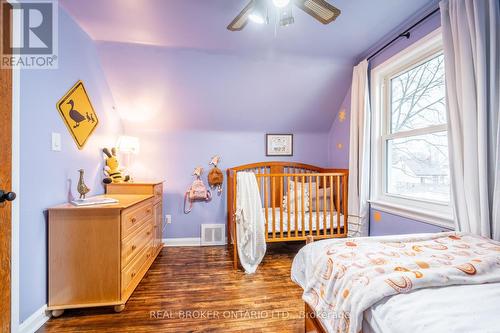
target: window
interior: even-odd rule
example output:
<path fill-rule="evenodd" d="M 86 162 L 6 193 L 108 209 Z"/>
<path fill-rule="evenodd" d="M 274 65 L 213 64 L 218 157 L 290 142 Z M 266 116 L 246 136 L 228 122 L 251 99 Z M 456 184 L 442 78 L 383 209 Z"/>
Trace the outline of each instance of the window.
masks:
<path fill-rule="evenodd" d="M 372 158 L 374 169 L 372 185 L 372 200 L 374 205 L 380 205 L 379 209 L 394 210 L 398 214 L 441 225 L 449 226 L 451 222 L 449 165 L 448 158 L 448 144 L 446 124 L 445 72 L 440 31 L 436 31 L 372 70 L 373 141 Z"/>

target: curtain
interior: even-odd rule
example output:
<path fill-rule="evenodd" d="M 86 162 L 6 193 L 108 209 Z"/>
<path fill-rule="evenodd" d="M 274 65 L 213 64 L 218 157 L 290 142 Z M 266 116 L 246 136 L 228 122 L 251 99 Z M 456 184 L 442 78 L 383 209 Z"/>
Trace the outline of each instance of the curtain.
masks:
<path fill-rule="evenodd" d="M 450 159 L 451 183 L 456 224 L 457 229 L 500 240 L 500 124 L 499 119 L 500 97 L 500 79 L 499 4 L 499 0 L 442 0 L 440 4 L 444 46 L 446 78 L 448 127 Z"/>
<path fill-rule="evenodd" d="M 363 59 L 353 70 L 351 97 L 350 141 L 349 160 L 348 195 L 348 236 L 368 236 L 369 218 L 369 206 L 368 202 L 369 194 L 369 173 L 370 151 L 370 111 L 368 77 L 368 61 Z"/>

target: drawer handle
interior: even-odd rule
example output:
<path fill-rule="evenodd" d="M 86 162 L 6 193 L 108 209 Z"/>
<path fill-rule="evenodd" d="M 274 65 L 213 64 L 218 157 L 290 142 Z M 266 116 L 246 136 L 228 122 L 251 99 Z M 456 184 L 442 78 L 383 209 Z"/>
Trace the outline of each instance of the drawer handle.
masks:
<path fill-rule="evenodd" d="M 152 234 L 151 233 L 149 230 L 147 233 L 148 236 Z"/>
<path fill-rule="evenodd" d="M 151 209 L 147 209 L 146 213 L 147 211 L 147 214 L 149 214 L 151 213 Z"/>
<path fill-rule="evenodd" d="M 133 279 L 136 275 L 136 273 L 134 272 L 133 273 L 132 271 L 131 276 Z"/>
<path fill-rule="evenodd" d="M 137 248 L 136 245 L 132 245 L 131 250 L 132 248 L 132 252 L 133 251 Z"/>
<path fill-rule="evenodd" d="M 137 221 L 135 217 L 131 219 L 131 222 L 134 223 Z"/>
<path fill-rule="evenodd" d="M 157 190 L 156 195 L 160 195 L 163 193 L 160 191 L 158 191 Z"/>

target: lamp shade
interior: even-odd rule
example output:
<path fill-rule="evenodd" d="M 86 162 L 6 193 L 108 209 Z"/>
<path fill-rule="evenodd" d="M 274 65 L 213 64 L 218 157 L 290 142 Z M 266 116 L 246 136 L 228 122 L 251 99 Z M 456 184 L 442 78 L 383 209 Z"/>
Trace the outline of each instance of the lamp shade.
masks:
<path fill-rule="evenodd" d="M 140 145 L 139 138 L 131 136 L 120 136 L 117 143 L 117 148 L 120 152 L 127 153 L 138 154 L 140 149 Z"/>

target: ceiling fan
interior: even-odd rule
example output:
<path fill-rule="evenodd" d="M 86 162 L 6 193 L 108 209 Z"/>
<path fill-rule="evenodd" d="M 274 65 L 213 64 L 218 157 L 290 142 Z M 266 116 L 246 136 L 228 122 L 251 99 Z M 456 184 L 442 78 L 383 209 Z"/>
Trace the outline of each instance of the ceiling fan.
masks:
<path fill-rule="evenodd" d="M 280 25 L 287 25 L 293 23 L 292 5 L 294 5 L 301 9 L 319 21 L 324 24 L 328 24 L 335 20 L 340 15 L 341 11 L 324 0 L 251 0 L 227 27 L 228 30 L 233 31 L 240 31 L 245 27 L 249 20 L 262 24 L 268 22 L 268 15 L 269 5 L 271 2 L 279 12 L 280 18 Z"/>

